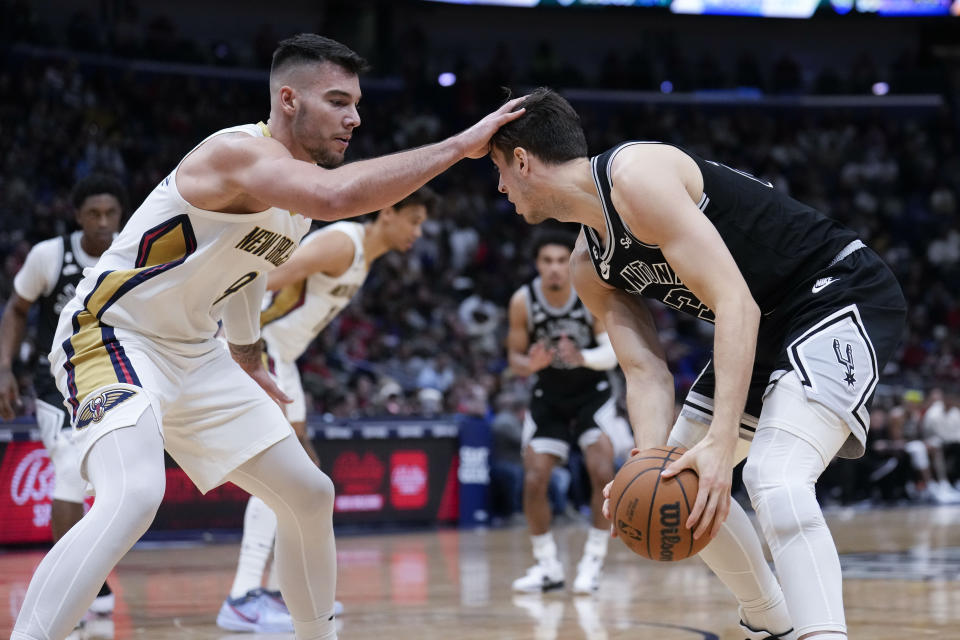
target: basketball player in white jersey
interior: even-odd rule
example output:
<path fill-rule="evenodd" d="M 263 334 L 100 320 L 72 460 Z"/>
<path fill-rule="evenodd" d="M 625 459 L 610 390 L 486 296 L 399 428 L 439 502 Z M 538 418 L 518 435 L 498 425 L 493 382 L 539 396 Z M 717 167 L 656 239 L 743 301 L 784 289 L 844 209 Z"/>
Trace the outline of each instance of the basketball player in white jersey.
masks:
<path fill-rule="evenodd" d="M 38 305 L 37 331 L 34 342 L 37 353 L 34 386 L 36 393 L 36 418 L 42 441 L 53 464 L 55 480 L 51 508 L 51 526 L 53 542 L 58 540 L 83 516 L 86 481 L 81 480 L 76 448 L 71 436 L 71 422 L 62 405 L 62 398 L 49 372 L 48 353 L 62 308 L 74 295 L 84 269 L 93 267 L 101 254 L 109 247 L 119 228 L 126 201 L 126 191 L 119 181 L 109 175 L 93 174 L 78 181 L 72 190 L 71 198 L 80 230 L 41 242 L 32 248 L 14 280 L 14 291 L 4 310 L 0 328 L 0 419 L 13 419 L 19 400 L 19 389 L 11 367 L 26 334 L 29 313 L 34 304 Z M 113 613 L 114 596 L 105 582 L 90 608 L 92 613 L 99 615 Z"/>
<path fill-rule="evenodd" d="M 51 367 L 72 418 L 80 449 L 81 473 L 97 491 L 94 507 L 51 549 L 34 574 L 12 634 L 14 640 L 63 640 L 90 604 L 110 570 L 150 525 L 165 489 L 164 448 L 204 493 L 228 480 L 264 500 L 278 516 L 276 555 L 279 581 L 298 639 L 313 640 L 336 638 L 333 615 L 336 568 L 332 523 L 333 485 L 298 444 L 278 402 L 290 402 L 263 367 L 258 318 L 268 272 L 288 259 L 309 227 L 309 218 L 330 220 L 354 216 L 395 203 L 462 158 L 485 156 L 492 132 L 519 114 L 507 114 L 517 103 L 508 104 L 465 131 L 436 144 L 338 168 L 360 119 L 356 108 L 361 96 L 358 75 L 365 65 L 361 57 L 340 43 L 310 33 L 283 40 L 274 55 L 270 76 L 270 116 L 268 122 L 225 129 L 204 140 L 153 190 L 94 268 L 87 271 L 72 301 L 63 310 L 51 354 Z M 233 360 L 214 337 L 222 319 Z"/>
<path fill-rule="evenodd" d="M 269 274 L 266 289 L 275 292 L 261 315 L 261 333 L 271 368 L 282 391 L 293 400 L 283 408 L 302 446 L 319 467 L 320 462 L 306 428 L 306 402 L 296 362 L 312 341 L 347 305 L 365 281 L 372 263 L 389 251 L 408 251 L 421 234 L 421 228 L 436 198 L 430 187 L 421 187 L 416 192 L 379 212 L 370 222 L 339 221 L 307 235 L 289 261 Z M 266 590 L 261 588 L 262 577 L 268 557 L 273 549 L 278 519 L 261 498 L 251 496 L 246 509 L 240 554 L 233 586 L 217 617 L 217 625 L 228 630 L 261 632 L 293 628 L 274 584 L 275 571 L 271 571 Z M 335 602 L 337 616 L 343 611 L 340 602 Z"/>
<path fill-rule="evenodd" d="M 609 539 L 609 522 L 602 512 L 603 488 L 613 477 L 613 446 L 605 431 L 616 416 L 615 402 L 611 395 L 609 370 L 616 366 L 616 357 L 601 321 L 595 318 L 579 299 L 571 281 L 568 264 L 576 236 L 560 231 L 548 230 L 539 232 L 534 241 L 534 256 L 538 276 L 512 294 L 509 309 L 508 358 L 511 368 L 516 374 L 536 376 L 522 434 L 524 473 L 523 508 L 527 521 L 536 562 L 524 575 L 513 582 L 513 590 L 523 592 L 545 592 L 564 587 L 564 572 L 550 527 L 551 514 L 547 495 L 551 473 L 557 463 L 566 463 L 572 443 L 576 443 L 582 451 L 592 490 L 591 509 L 592 523 L 573 585 L 574 593 L 589 594 L 597 590 Z"/>

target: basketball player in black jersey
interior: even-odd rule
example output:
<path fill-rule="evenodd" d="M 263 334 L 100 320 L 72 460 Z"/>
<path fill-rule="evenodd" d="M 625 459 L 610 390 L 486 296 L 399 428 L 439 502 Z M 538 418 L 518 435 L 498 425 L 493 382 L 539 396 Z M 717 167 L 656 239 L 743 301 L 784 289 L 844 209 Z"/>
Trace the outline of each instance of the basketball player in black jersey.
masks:
<path fill-rule="evenodd" d="M 611 394 L 608 370 L 616 366 L 616 358 L 602 325 L 579 300 L 570 280 L 568 264 L 575 240 L 573 235 L 557 230 L 538 233 L 533 245 L 537 277 L 517 290 L 510 299 L 508 352 L 511 369 L 519 375 L 536 375 L 522 435 L 524 470 L 523 507 L 530 532 L 536 564 L 512 584 L 515 591 L 542 592 L 564 587 L 564 572 L 550 528 L 551 512 L 548 499 L 549 480 L 555 465 L 566 461 L 572 443 L 576 443 L 583 453 L 592 488 L 592 524 L 573 586 L 575 593 L 591 593 L 597 590 L 602 566 L 607 550 L 609 521 L 602 515 L 603 487 L 613 479 L 613 446 L 603 430 L 615 417 L 615 404 Z"/>
<path fill-rule="evenodd" d="M 28 314 L 35 303 L 39 306 L 37 331 L 33 341 L 37 352 L 34 379 L 36 398 L 36 418 L 43 442 L 54 466 L 55 482 L 51 511 L 51 528 L 54 542 L 60 539 L 84 514 L 84 495 L 86 483 L 79 476 L 79 463 L 72 448 L 70 419 L 51 375 L 47 353 L 52 343 L 61 309 L 74 295 L 84 268 L 94 266 L 98 258 L 110 245 L 119 228 L 126 198 L 125 188 L 115 179 L 105 175 L 94 174 L 79 181 L 72 191 L 75 218 L 80 230 L 39 243 L 30 252 L 14 281 L 14 291 L 5 307 L 0 325 L 0 418 L 13 419 L 19 404 L 19 388 L 11 366 L 26 335 Z M 95 613 L 104 614 L 113 610 L 113 595 L 105 583 L 90 609 Z"/>
<path fill-rule="evenodd" d="M 528 112 L 493 136 L 491 156 L 500 172 L 499 186 L 529 223 L 551 217 L 584 225 L 570 264 L 578 295 L 605 325 L 627 381 L 628 406 L 638 448 L 680 444 L 689 450 L 663 473 L 669 477 L 688 467 L 699 473 L 700 489 L 686 526 L 714 538 L 700 555 L 739 600 L 743 636 L 750 638 L 811 638 L 837 640 L 846 637 L 840 568 L 836 549 L 815 497 L 814 484 L 832 458 L 862 456 L 869 423 L 868 406 L 884 363 L 891 357 L 904 329 L 905 301 L 896 279 L 883 262 L 848 229 L 749 174 L 668 144 L 628 142 L 590 159 L 578 115 L 564 99 L 544 88 L 520 102 Z M 674 424 L 673 382 L 651 316 L 641 297 L 651 298 L 715 325 L 714 351 Z M 730 500 L 731 468 L 745 456 L 744 481 L 779 574 L 779 584 L 766 564 L 758 536 L 740 506 Z"/>

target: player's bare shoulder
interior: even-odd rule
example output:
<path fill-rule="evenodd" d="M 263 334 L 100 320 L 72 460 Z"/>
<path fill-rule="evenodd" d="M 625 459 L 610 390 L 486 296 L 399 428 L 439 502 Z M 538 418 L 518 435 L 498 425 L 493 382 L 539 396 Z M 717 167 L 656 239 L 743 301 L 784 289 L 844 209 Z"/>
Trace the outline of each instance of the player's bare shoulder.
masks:
<path fill-rule="evenodd" d="M 698 198 L 703 189 L 703 178 L 699 168 L 693 158 L 677 147 L 667 144 L 653 143 L 625 145 L 615 156 L 610 166 L 611 186 L 611 195 L 614 206 L 622 214 L 636 209 L 637 200 L 645 200 L 637 195 L 647 192 L 660 191 L 674 184 L 682 185 L 691 198 Z"/>
<path fill-rule="evenodd" d="M 527 286 L 525 285 L 515 290 L 510 299 L 509 304 L 509 315 L 511 319 L 521 320 L 526 323 L 528 300 Z"/>
<path fill-rule="evenodd" d="M 273 138 L 253 136 L 242 132 L 231 132 L 216 135 L 202 143 L 184 158 L 177 170 L 177 185 L 185 199 L 198 208 L 235 213 L 246 213 L 264 209 L 266 205 L 248 197 L 244 186 L 244 176 L 257 169 L 258 165 L 274 160 L 292 157 L 288 149 L 281 143 Z"/>

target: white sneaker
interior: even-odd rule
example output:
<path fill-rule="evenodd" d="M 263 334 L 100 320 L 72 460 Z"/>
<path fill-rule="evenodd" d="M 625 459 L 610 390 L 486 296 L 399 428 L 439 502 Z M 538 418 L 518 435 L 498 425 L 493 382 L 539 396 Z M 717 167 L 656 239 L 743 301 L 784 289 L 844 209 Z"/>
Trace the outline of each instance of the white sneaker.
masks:
<path fill-rule="evenodd" d="M 292 633 L 294 630 L 291 617 L 285 606 L 281 609 L 271 597 L 262 588 L 249 591 L 246 595 L 235 599 L 227 598 L 222 605 L 215 622 L 220 628 L 232 631 L 246 631 L 266 633 Z"/>
<path fill-rule="evenodd" d="M 588 594 L 595 593 L 599 588 L 599 580 L 602 573 L 603 557 L 590 554 L 585 554 L 578 564 L 577 571 L 577 575 L 573 583 L 572 589 L 574 593 L 581 594 Z"/>
<path fill-rule="evenodd" d="M 98 616 L 106 616 L 113 613 L 115 605 L 115 597 L 112 592 L 102 596 L 97 596 L 89 608 L 90 612 Z"/>
<path fill-rule="evenodd" d="M 528 569 L 527 573 L 522 577 L 515 580 L 512 585 L 514 591 L 530 593 L 540 593 L 563 588 L 564 584 L 564 576 L 563 567 L 557 560 L 545 564 L 539 562 Z"/>
<path fill-rule="evenodd" d="M 957 504 L 960 500 L 960 491 L 955 490 L 947 481 L 941 481 L 932 483 L 931 492 L 936 503 L 941 504 Z"/>

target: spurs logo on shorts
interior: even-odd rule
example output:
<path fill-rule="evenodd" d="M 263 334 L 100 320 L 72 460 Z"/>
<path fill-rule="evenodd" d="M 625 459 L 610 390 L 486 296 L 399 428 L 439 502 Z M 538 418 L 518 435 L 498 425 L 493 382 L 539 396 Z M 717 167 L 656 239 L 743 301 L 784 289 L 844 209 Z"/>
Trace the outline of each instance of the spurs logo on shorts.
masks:
<path fill-rule="evenodd" d="M 853 346 L 849 343 L 846 344 L 845 354 L 841 352 L 840 341 L 836 337 L 833 341 L 833 347 L 838 361 L 845 369 L 845 375 L 844 380 L 851 389 L 855 386 L 856 382 L 854 375 L 855 369 L 853 359 Z"/>
<path fill-rule="evenodd" d="M 130 389 L 121 388 L 108 390 L 96 395 L 91 399 L 79 410 L 76 428 L 78 430 L 85 428 L 93 423 L 99 423 L 103 418 L 107 412 L 126 401 L 135 396 L 137 392 Z"/>

